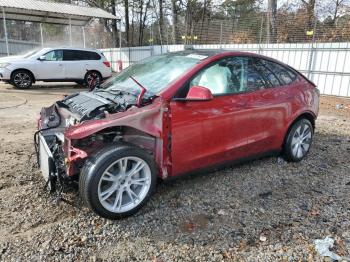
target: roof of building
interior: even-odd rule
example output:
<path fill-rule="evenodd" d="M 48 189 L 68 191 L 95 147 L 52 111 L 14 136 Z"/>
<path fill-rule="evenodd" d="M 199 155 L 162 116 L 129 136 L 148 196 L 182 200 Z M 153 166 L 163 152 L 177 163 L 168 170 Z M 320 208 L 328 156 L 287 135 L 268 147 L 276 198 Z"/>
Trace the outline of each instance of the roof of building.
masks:
<path fill-rule="evenodd" d="M 5 9 L 5 17 L 8 19 L 37 22 L 59 24 L 69 24 L 69 17 L 72 25 L 81 26 L 86 25 L 91 19 L 95 18 L 114 19 L 118 19 L 117 17 L 102 9 L 98 8 L 62 3 L 42 1 L 43 0 L 0 0 L 0 7 Z M 0 16 L 2 19 L 3 14 L 1 9 L 0 12 Z"/>

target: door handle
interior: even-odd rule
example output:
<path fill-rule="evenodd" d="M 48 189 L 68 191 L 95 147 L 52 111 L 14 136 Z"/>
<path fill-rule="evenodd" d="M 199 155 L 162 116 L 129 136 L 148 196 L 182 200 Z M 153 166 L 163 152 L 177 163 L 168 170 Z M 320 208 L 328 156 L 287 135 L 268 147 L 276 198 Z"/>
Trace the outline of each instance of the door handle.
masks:
<path fill-rule="evenodd" d="M 59 64 L 59 66 L 63 66 L 63 64 Z"/>

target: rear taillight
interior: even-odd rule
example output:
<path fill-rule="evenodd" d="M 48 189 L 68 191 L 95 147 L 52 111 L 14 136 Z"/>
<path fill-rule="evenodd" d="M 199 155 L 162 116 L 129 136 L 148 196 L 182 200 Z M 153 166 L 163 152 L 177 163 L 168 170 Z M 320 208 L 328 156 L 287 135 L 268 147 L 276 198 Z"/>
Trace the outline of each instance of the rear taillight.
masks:
<path fill-rule="evenodd" d="M 106 67 L 110 68 L 108 67 L 111 67 L 111 65 L 109 61 L 103 61 L 103 63 Z"/>

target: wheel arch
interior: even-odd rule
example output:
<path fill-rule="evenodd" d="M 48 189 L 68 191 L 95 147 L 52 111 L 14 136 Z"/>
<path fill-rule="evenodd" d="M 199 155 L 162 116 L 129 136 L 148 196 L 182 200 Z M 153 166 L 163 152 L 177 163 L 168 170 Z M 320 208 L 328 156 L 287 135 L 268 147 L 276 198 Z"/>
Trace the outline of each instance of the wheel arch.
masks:
<path fill-rule="evenodd" d="M 87 71 L 84 76 L 84 79 L 86 79 L 87 74 L 91 72 L 95 72 L 99 74 L 101 78 L 103 77 L 101 72 L 97 69 L 87 69 Z"/>
<path fill-rule="evenodd" d="M 34 84 L 36 81 L 36 79 L 34 73 L 30 70 L 26 68 L 17 68 L 11 72 L 11 74 L 10 79 L 12 80 L 14 73 L 18 71 L 27 71 L 31 76 Z"/>
<path fill-rule="evenodd" d="M 284 137 L 282 146 L 283 148 L 286 142 L 287 137 L 293 125 L 298 121 L 302 119 L 306 119 L 310 121 L 312 125 L 314 131 L 315 129 L 315 125 L 316 115 L 309 111 L 306 111 L 301 113 L 290 122 L 286 131 L 284 135 Z"/>
<path fill-rule="evenodd" d="M 113 137 L 113 141 L 107 140 L 103 143 L 103 147 L 107 146 L 111 143 L 120 143 L 129 144 L 137 147 L 146 151 L 153 157 L 156 164 L 159 169 L 162 162 L 162 142 L 160 138 L 152 135 L 142 130 L 132 127 L 122 125 L 124 126 L 117 126 L 107 127 L 98 131 L 98 132 L 92 134 L 86 137 L 81 138 L 76 140 L 88 139 L 92 136 L 106 137 L 110 136 Z M 90 152 L 90 154 L 94 152 Z"/>

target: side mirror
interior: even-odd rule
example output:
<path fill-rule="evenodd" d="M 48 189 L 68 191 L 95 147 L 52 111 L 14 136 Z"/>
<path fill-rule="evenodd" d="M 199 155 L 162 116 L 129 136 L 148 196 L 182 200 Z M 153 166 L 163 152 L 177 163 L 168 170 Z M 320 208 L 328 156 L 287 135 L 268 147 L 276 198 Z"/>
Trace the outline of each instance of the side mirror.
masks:
<path fill-rule="evenodd" d="M 40 61 L 45 61 L 46 59 L 47 58 L 43 55 L 44 56 L 41 56 L 37 59 Z"/>
<path fill-rule="evenodd" d="M 193 101 L 205 101 L 212 100 L 213 98 L 213 96 L 211 92 L 208 88 L 200 86 L 192 86 L 189 91 L 186 97 L 186 100 Z"/>

